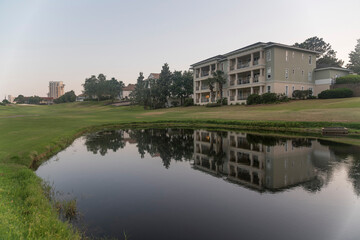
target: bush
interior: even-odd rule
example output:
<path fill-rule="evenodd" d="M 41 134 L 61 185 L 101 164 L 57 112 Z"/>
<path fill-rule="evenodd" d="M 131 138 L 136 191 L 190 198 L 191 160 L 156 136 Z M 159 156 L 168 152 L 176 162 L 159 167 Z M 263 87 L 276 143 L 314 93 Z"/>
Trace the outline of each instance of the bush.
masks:
<path fill-rule="evenodd" d="M 54 100 L 54 103 L 61 104 L 59 103 L 74 102 L 76 101 L 76 96 L 74 92 L 75 91 L 71 91 L 67 92 L 63 95 L 60 97 Z"/>
<path fill-rule="evenodd" d="M 321 92 L 318 96 L 318 98 L 322 99 L 339 98 L 343 98 L 352 97 L 353 95 L 353 91 L 347 88 L 337 88 L 339 89 L 326 90 Z"/>
<path fill-rule="evenodd" d="M 336 83 L 334 84 L 341 84 L 356 83 L 360 83 L 360 75 L 345 75 L 347 76 L 340 77 L 336 79 Z"/>
<path fill-rule="evenodd" d="M 220 103 L 209 103 L 205 105 L 207 106 L 205 107 L 219 107 L 223 105 Z"/>
<path fill-rule="evenodd" d="M 261 95 L 262 103 L 275 103 L 277 100 L 278 99 L 276 94 L 274 93 L 265 93 Z"/>
<path fill-rule="evenodd" d="M 306 99 L 310 97 L 311 95 L 312 97 L 312 90 L 295 90 L 294 92 L 293 90 L 292 96 L 293 98 L 298 99 Z"/>
<path fill-rule="evenodd" d="M 194 101 L 193 98 L 187 98 L 184 100 L 184 104 L 185 108 L 187 106 L 193 106 L 194 105 Z"/>
<path fill-rule="evenodd" d="M 278 94 L 277 97 L 277 101 L 282 102 L 288 102 L 289 100 L 289 99 L 283 92 L 282 94 Z"/>
<path fill-rule="evenodd" d="M 228 103 L 228 102 L 227 98 L 223 98 L 222 105 L 227 105 Z"/>
<path fill-rule="evenodd" d="M 171 104 L 173 107 L 177 107 L 179 104 L 179 102 L 177 101 L 172 101 Z"/>
<path fill-rule="evenodd" d="M 247 101 L 247 105 L 261 104 L 262 102 L 262 97 L 260 95 L 256 94 L 252 94 L 248 96 Z"/>

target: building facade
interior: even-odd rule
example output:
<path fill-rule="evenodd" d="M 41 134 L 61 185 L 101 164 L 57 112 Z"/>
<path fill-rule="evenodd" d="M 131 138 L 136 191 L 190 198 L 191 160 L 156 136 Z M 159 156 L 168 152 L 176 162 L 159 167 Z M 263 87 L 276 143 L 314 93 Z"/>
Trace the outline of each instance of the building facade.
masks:
<path fill-rule="evenodd" d="M 56 99 L 64 95 L 64 88 L 65 86 L 62 81 L 50 81 L 49 84 L 49 90 L 48 97 L 55 99 Z"/>
<path fill-rule="evenodd" d="M 194 71 L 194 103 L 202 105 L 212 102 L 216 102 L 220 96 L 218 86 L 214 86 L 215 98 L 211 99 L 209 86 L 206 80 L 211 77 L 213 72 L 221 69 L 225 74 L 227 81 L 223 88 L 223 97 L 227 97 L 228 104 L 245 103 L 248 96 L 253 93 L 262 94 L 266 92 L 277 93 L 282 93 L 291 97 L 294 90 L 312 90 L 314 94 L 318 94 L 315 75 L 316 63 L 316 56 L 317 52 L 305 49 L 298 48 L 282 44 L 269 42 L 267 43 L 259 42 L 223 55 L 219 55 L 196 63 L 191 66 Z M 330 83 L 327 83 L 326 88 L 330 89 Z"/>

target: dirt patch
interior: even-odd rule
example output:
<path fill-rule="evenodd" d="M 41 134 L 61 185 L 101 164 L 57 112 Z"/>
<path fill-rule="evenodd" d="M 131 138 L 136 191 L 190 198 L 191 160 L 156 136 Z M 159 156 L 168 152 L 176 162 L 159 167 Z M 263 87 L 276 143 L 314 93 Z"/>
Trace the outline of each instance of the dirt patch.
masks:
<path fill-rule="evenodd" d="M 161 115 L 165 113 L 166 112 L 148 112 L 146 113 L 140 114 L 146 116 L 157 115 Z"/>

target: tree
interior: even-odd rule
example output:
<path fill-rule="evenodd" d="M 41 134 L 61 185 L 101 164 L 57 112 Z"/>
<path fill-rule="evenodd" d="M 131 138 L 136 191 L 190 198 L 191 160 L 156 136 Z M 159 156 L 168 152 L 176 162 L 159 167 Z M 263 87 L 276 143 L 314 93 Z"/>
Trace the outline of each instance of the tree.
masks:
<path fill-rule="evenodd" d="M 355 46 L 355 50 L 350 52 L 349 57 L 349 62 L 346 67 L 358 74 L 360 74 L 360 39 L 357 40 L 357 45 Z"/>
<path fill-rule="evenodd" d="M 55 103 L 59 104 L 60 103 L 75 102 L 76 100 L 76 96 L 74 91 L 72 90 L 70 91 L 65 93 L 65 94 L 58 98 L 54 100 L 54 104 Z"/>
<path fill-rule="evenodd" d="M 215 85 L 216 83 L 215 78 L 209 78 L 204 81 L 207 85 L 208 84 L 210 92 L 210 102 L 213 102 L 214 100 L 215 95 L 214 92 Z"/>
<path fill-rule="evenodd" d="M 341 60 L 336 58 L 336 51 L 333 50 L 330 44 L 325 42 L 323 38 L 319 38 L 317 36 L 306 39 L 304 42 L 300 43 L 295 43 L 294 46 L 297 47 L 319 52 L 317 55 L 317 61 L 316 63 L 317 67 L 327 67 L 331 66 L 336 67 L 340 67 L 345 63 Z"/>
<path fill-rule="evenodd" d="M 21 95 L 17 95 L 19 96 L 15 98 L 14 101 L 19 104 L 21 104 L 25 103 L 25 97 L 24 96 L 20 94 Z"/>
<path fill-rule="evenodd" d="M 89 78 L 86 79 L 84 85 L 83 83 L 84 90 L 84 94 L 92 99 L 95 96 L 99 102 L 102 98 L 112 99 L 111 100 L 113 101 L 119 95 L 122 90 L 123 86 L 124 88 L 124 84 L 122 81 L 118 81 L 114 78 L 111 78 L 111 80 L 106 80 L 106 76 L 103 74 L 99 74 L 97 79 L 95 75 L 93 75 Z"/>
<path fill-rule="evenodd" d="M 6 99 L 5 99 L 1 102 L 4 104 L 10 104 L 10 102 Z"/>
<path fill-rule="evenodd" d="M 220 70 L 218 70 L 214 72 L 213 75 L 214 82 L 218 84 L 220 95 L 221 103 L 223 99 L 223 86 L 226 82 L 226 78 L 224 72 Z"/>
<path fill-rule="evenodd" d="M 86 79 L 84 85 L 83 83 L 84 90 L 84 94 L 91 99 L 95 96 L 96 96 L 96 86 L 98 82 L 98 80 L 95 75 L 90 76 L 92 77 Z"/>
<path fill-rule="evenodd" d="M 157 101 L 157 105 L 156 108 L 160 107 L 164 107 L 166 105 L 168 97 L 170 97 L 170 87 L 172 78 L 172 74 L 167 63 L 165 63 L 162 68 L 159 78 L 156 82 L 155 80 L 155 86 L 157 94 L 157 95 L 154 96 Z"/>

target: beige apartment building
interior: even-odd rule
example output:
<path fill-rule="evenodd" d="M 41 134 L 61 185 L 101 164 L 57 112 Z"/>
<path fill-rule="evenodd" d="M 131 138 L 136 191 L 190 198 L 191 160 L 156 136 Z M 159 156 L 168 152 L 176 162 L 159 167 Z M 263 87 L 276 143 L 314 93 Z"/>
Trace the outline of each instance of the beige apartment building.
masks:
<path fill-rule="evenodd" d="M 60 96 L 64 95 L 64 88 L 65 86 L 62 81 L 50 81 L 49 84 L 49 90 L 48 97 L 55 99 L 59 98 Z"/>
<path fill-rule="evenodd" d="M 212 72 L 219 70 L 224 71 L 228 82 L 223 86 L 223 96 L 228 98 L 228 104 L 245 103 L 248 96 L 253 93 L 262 94 L 266 92 L 281 93 L 291 97 L 294 90 L 312 90 L 314 95 L 326 89 L 330 88 L 332 78 L 336 76 L 340 76 L 348 74 L 348 70 L 343 68 L 331 69 L 331 71 L 336 71 L 336 75 L 332 76 L 329 68 L 321 70 L 316 70 L 316 56 L 317 52 L 277 43 L 269 42 L 267 43 L 259 42 L 236 50 L 223 55 L 219 55 L 196 63 L 190 66 L 194 71 L 194 103 L 202 105 L 211 102 L 210 90 L 206 80 L 212 76 Z M 215 94 L 214 103 L 221 96 L 217 85 L 214 90 Z M 321 81 L 317 81 L 316 76 L 320 76 L 330 75 Z"/>

